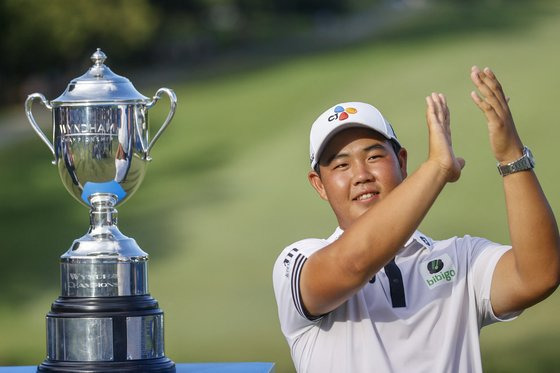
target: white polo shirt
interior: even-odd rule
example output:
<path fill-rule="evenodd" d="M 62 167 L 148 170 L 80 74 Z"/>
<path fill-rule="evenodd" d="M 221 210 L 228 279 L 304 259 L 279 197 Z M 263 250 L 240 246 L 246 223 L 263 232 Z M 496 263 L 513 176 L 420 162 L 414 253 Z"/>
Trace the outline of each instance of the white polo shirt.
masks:
<path fill-rule="evenodd" d="M 374 278 L 340 307 L 317 319 L 309 319 L 303 310 L 299 287 L 299 278 L 303 265 L 309 256 L 340 237 L 343 231 L 339 227 L 329 239 L 304 239 L 285 248 L 274 265 L 273 281 L 282 331 L 288 342 L 296 369 L 300 373 L 349 373 L 394 372 L 465 373 L 482 372 L 479 343 L 479 332 L 481 327 L 495 322 L 513 319 L 517 314 L 508 315 L 500 319 L 494 315 L 489 299 L 493 271 L 498 260 L 510 247 L 497 244 L 484 239 L 467 236 L 460 238 L 455 237 L 444 241 L 434 241 L 417 231 L 398 253 L 393 264 L 379 271 Z"/>

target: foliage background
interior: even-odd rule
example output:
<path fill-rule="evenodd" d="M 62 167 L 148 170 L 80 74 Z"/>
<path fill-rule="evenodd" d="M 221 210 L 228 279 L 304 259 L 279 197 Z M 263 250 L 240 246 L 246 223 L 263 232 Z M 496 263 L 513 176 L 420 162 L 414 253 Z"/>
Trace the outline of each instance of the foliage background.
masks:
<path fill-rule="evenodd" d="M 0 111 L 0 283 L 0 365 L 36 365 L 45 358 L 44 316 L 60 291 L 57 259 L 87 228 L 87 212 L 64 191 L 44 145 L 36 138 L 25 118 L 22 105 L 27 94 L 38 91 L 54 100 L 72 78 L 82 75 L 90 64 L 88 56 L 99 46 L 108 54 L 107 64 L 115 73 L 126 76 L 148 97 L 162 86 L 174 88 L 180 100 L 175 120 L 156 145 L 146 179 L 131 201 L 119 208 L 119 228 L 150 254 L 150 290 L 166 314 L 166 353 L 177 362 L 222 361 L 275 361 L 279 372 L 293 372 L 286 343 L 279 330 L 271 281 L 271 267 L 281 248 L 303 237 L 326 237 L 336 224 L 327 205 L 314 195 L 306 180 L 309 125 L 319 112 L 336 102 L 350 100 L 370 101 L 386 114 L 409 151 L 409 170 L 414 170 L 425 157 L 427 137 L 424 121 L 424 97 L 432 91 L 446 92 L 451 106 L 456 153 L 465 157 L 468 163 L 460 181 L 446 188 L 420 228 L 436 239 L 468 233 L 507 243 L 508 237 L 501 186 L 488 145 L 483 118 L 467 96 L 472 89 L 468 75 L 471 64 L 493 67 L 507 89 L 520 134 L 537 156 L 537 171 L 554 211 L 559 214 L 556 140 L 559 136 L 558 117 L 560 6 L 559 1 L 394 1 L 312 2 L 210 1 L 187 2 L 171 1 L 60 1 L 42 2 L 5 0 L 0 2 L 2 107 Z M 560 370 L 556 349 L 560 336 L 560 326 L 555 316 L 560 300 L 556 294 L 526 312 L 515 322 L 486 327 L 482 333 L 483 361 L 487 372 L 550 372 Z M 164 101 L 150 111 L 152 128 L 157 128 L 168 111 Z M 37 104 L 34 109 L 48 134 L 50 115 Z"/>

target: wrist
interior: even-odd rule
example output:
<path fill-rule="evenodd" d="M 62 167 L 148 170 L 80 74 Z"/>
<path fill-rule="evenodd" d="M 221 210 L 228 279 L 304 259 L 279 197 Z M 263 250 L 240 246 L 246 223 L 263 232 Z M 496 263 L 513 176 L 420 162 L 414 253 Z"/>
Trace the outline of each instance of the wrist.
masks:
<path fill-rule="evenodd" d="M 495 142 L 491 141 L 493 151 L 496 161 L 500 164 L 507 164 L 516 160 L 523 156 L 524 144 L 518 136 L 516 136 L 508 141 L 502 142 Z"/>
<path fill-rule="evenodd" d="M 534 168 L 535 162 L 533 155 L 529 148 L 523 147 L 521 151 L 521 155 L 512 161 L 504 163 L 505 162 L 498 162 L 497 167 L 499 172 L 501 176 L 506 176 L 510 174 L 531 169 Z"/>
<path fill-rule="evenodd" d="M 427 174 L 430 178 L 434 182 L 444 185 L 448 182 L 453 181 L 457 179 L 455 170 L 454 170 L 453 166 L 449 166 L 445 163 L 433 159 L 429 159 L 421 165 L 420 169 Z"/>
<path fill-rule="evenodd" d="M 524 152 L 524 146 L 520 145 L 513 150 L 496 158 L 498 165 L 506 165 L 517 160 L 523 156 Z"/>

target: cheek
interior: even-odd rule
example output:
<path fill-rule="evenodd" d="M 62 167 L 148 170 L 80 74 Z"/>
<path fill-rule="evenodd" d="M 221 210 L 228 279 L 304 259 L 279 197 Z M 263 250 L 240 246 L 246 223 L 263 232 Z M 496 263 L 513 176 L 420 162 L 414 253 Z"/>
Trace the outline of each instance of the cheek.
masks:
<path fill-rule="evenodd" d="M 348 184 L 347 178 L 340 176 L 339 176 L 332 179 L 332 186 L 337 190 L 342 190 L 346 188 Z"/>
<path fill-rule="evenodd" d="M 380 180 L 384 179 L 388 183 L 395 184 L 399 184 L 404 178 L 404 176 L 400 166 L 396 159 L 392 161 L 384 163 L 378 168 L 376 170 L 375 176 Z M 383 177 L 380 175 L 384 175 Z"/>
<path fill-rule="evenodd" d="M 393 188 L 399 185 L 404 179 L 403 175 L 400 169 L 397 169 L 393 171 L 392 176 L 390 181 L 387 182 L 391 183 L 391 187 Z"/>
<path fill-rule="evenodd" d="M 329 181 L 325 185 L 325 190 L 329 199 L 329 200 L 334 199 L 340 199 L 347 194 L 348 187 L 349 183 L 348 178 L 343 175 L 330 175 L 328 179 Z"/>

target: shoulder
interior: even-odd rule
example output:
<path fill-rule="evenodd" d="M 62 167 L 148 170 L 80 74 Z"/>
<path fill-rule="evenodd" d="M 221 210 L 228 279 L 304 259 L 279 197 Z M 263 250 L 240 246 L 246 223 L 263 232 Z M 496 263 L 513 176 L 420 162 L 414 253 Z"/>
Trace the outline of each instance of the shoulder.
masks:
<path fill-rule="evenodd" d="M 276 260 L 273 270 L 273 286 L 278 308 L 281 325 L 286 336 L 292 334 L 293 330 L 298 330 L 309 325 L 311 321 L 306 316 L 302 304 L 299 291 L 299 280 L 302 268 L 309 256 L 329 244 L 328 240 L 318 239 L 305 239 L 294 243 L 284 248 Z"/>
<path fill-rule="evenodd" d="M 459 249 L 478 249 L 478 250 L 502 245 L 491 241 L 485 238 L 467 235 L 465 235 L 460 237 L 456 236 L 443 240 L 432 240 L 434 248 L 441 249 L 452 247 Z"/>
<path fill-rule="evenodd" d="M 307 258 L 317 251 L 329 244 L 328 240 L 315 238 L 308 238 L 293 243 L 285 247 L 279 255 L 274 265 L 274 271 L 276 272 L 280 269 L 288 273 L 293 265 L 298 260 L 303 260 Z"/>
<path fill-rule="evenodd" d="M 280 258 L 291 253 L 297 253 L 302 254 L 308 257 L 316 251 L 328 245 L 329 244 L 328 240 L 316 238 L 310 238 L 297 241 L 285 247 L 279 256 Z"/>
<path fill-rule="evenodd" d="M 453 252 L 454 255 L 459 259 L 463 260 L 472 265 L 477 262 L 485 262 L 495 260 L 512 247 L 494 242 L 485 238 L 467 235 L 460 237 L 454 237 L 444 240 L 438 241 L 434 241 L 434 250 L 439 251 Z"/>

